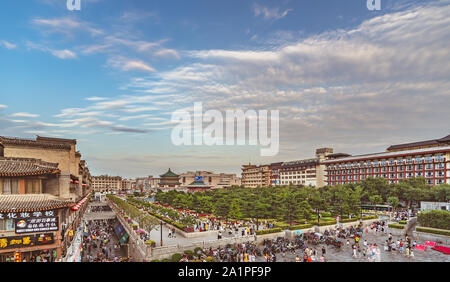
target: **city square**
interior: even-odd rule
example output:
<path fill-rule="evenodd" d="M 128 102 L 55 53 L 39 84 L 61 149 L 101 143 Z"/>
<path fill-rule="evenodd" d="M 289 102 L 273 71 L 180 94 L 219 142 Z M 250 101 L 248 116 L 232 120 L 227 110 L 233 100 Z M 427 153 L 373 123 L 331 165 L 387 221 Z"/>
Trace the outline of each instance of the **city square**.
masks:
<path fill-rule="evenodd" d="M 304 272 L 292 266 L 294 262 L 321 262 L 339 267 L 332 274 L 354 275 L 340 268 L 340 263 L 365 265 L 450 262 L 450 79 L 450 0 L 315 0 L 282 1 L 172 0 L 33 0 L 25 1 L 2 1 L 0 12 L 0 242 L 0 264 L 94 265 L 95 273 L 104 273 L 99 267 L 110 265 L 143 267 L 148 277 L 163 273 L 168 277 L 216 279 L 213 267 L 224 267 L 228 278 L 273 278 L 282 267 L 289 267 L 296 279 L 304 279 Z M 419 268 L 401 267 L 398 274 L 419 272 Z M 227 269 L 228 264 L 254 263 L 254 265 Z M 306 271 L 319 277 L 326 271 Z M 388 274 L 383 271 L 366 274 Z"/>

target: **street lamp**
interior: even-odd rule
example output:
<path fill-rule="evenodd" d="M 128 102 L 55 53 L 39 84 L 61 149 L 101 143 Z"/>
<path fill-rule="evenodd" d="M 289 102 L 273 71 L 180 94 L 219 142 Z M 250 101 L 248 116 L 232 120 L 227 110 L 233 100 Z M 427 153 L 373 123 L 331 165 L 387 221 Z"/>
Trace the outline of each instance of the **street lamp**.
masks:
<path fill-rule="evenodd" d="M 163 241 L 162 237 L 163 239 L 162 235 L 163 231 L 162 232 L 163 228 L 163 225 L 167 224 L 162 222 L 164 221 L 160 221 L 160 232 L 161 234 L 160 245 L 163 246 Z"/>

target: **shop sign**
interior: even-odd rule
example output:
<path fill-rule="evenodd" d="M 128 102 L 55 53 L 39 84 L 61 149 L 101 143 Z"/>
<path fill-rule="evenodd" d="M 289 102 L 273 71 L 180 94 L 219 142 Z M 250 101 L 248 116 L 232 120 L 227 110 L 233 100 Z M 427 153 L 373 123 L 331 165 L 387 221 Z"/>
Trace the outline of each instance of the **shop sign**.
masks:
<path fill-rule="evenodd" d="M 14 212 L 4 213 L 0 213 L 0 220 L 5 219 L 22 219 L 33 218 L 50 217 L 57 216 L 57 214 L 56 210 L 52 210 L 48 211 L 44 211 L 28 212 Z"/>
<path fill-rule="evenodd" d="M 31 246 L 42 245 L 52 244 L 54 243 L 54 239 L 53 234 L 49 233 L 51 234 L 41 234 L 25 236 L 0 237 L 0 250 L 7 249 L 16 248 L 33 247 Z"/>
<path fill-rule="evenodd" d="M 21 254 L 19 252 L 15 252 L 14 255 L 14 261 L 17 262 L 21 262 Z"/>
<path fill-rule="evenodd" d="M 29 233 L 42 232 L 55 231 L 59 231 L 58 225 L 59 227 L 58 217 L 44 217 L 40 218 L 15 219 L 15 234 Z"/>

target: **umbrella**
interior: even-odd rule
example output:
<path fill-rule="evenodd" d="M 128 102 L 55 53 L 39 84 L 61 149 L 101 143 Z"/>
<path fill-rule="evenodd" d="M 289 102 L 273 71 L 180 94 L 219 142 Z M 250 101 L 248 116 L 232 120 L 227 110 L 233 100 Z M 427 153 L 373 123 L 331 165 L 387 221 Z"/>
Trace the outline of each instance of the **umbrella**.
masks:
<path fill-rule="evenodd" d="M 137 230 L 136 233 L 145 233 L 145 231 L 143 230 Z"/>

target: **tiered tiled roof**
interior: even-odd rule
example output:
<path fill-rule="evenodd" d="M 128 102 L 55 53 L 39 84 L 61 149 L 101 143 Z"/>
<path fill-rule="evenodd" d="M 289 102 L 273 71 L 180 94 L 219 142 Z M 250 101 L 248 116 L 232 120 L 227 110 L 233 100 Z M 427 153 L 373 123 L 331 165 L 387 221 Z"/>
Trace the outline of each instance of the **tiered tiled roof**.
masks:
<path fill-rule="evenodd" d="M 67 200 L 63 200 L 55 196 L 47 194 L 26 194 L 24 195 L 0 195 L 0 212 L 29 212 L 51 210 L 67 207 L 73 206 L 75 204 L 71 201 Z"/>
<path fill-rule="evenodd" d="M 53 174 L 57 174 L 61 172 L 58 168 L 58 163 L 53 163 L 45 162 L 39 159 L 19 158 L 4 157 L 0 157 L 0 177 L 10 177 L 31 176 L 44 175 Z"/>
<path fill-rule="evenodd" d="M 159 176 L 162 177 L 178 177 L 180 176 L 172 172 L 170 168 L 169 168 L 168 172 L 167 172 L 164 174 Z"/>

